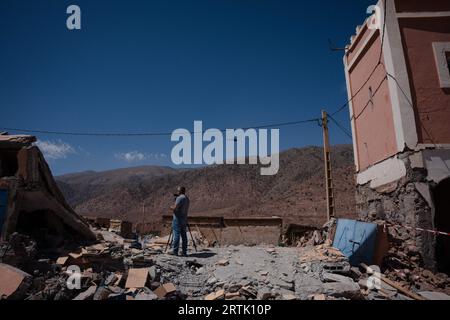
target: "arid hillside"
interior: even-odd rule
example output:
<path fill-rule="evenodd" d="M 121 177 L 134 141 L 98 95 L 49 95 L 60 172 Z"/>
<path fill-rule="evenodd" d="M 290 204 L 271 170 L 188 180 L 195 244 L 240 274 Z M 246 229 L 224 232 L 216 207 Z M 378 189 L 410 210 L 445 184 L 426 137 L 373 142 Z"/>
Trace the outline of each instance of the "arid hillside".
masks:
<path fill-rule="evenodd" d="M 322 147 L 307 147 L 299 149 L 290 149 L 280 154 L 280 170 L 276 176 L 260 176 L 259 165 L 219 165 L 193 169 L 178 169 L 150 166 L 121 169 L 102 172 L 84 172 L 57 177 L 58 182 L 68 201 L 78 213 L 89 216 L 114 217 L 139 222 L 143 221 L 159 223 L 159 217 L 168 213 L 168 207 L 172 204 L 174 191 L 178 185 L 186 186 L 191 202 L 191 215 L 252 216 L 282 216 L 286 222 L 317 225 L 324 222 L 326 214 Z M 338 217 L 354 217 L 354 172 L 352 148 L 348 145 L 339 145 L 332 148 L 332 161 L 337 213 Z M 145 216 L 142 215 L 145 204 Z"/>

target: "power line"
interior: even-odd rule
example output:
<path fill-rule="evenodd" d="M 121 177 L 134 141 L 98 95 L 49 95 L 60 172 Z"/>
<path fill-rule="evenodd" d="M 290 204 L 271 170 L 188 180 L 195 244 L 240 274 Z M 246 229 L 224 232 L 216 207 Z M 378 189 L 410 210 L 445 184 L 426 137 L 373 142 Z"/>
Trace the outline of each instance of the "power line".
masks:
<path fill-rule="evenodd" d="M 173 132 L 151 132 L 129 133 L 124 133 L 112 132 L 106 133 L 84 132 L 55 131 L 46 130 L 30 129 L 3 127 L 2 126 L 1 130 L 12 131 L 24 133 L 40 134 L 59 135 L 82 136 L 110 137 L 132 137 L 171 136 Z M 289 126 L 313 122 L 319 122 L 321 118 L 313 118 L 311 119 L 299 120 L 295 121 L 275 123 L 271 123 L 250 127 L 245 127 L 240 129 L 246 130 L 252 128 L 255 129 L 271 128 L 278 127 Z M 204 133 L 204 131 L 201 132 L 189 131 L 189 135 L 196 133 Z M 226 132 L 227 129 L 218 129 L 222 132 Z"/>
<path fill-rule="evenodd" d="M 373 69 L 368 77 L 355 93 L 356 94 L 353 94 L 349 100 L 347 100 L 344 104 L 331 114 L 333 116 L 339 113 L 347 107 L 362 90 L 370 80 L 375 72 L 377 70 L 378 66 L 382 64 L 381 62 L 378 62 L 376 66 Z"/>
<path fill-rule="evenodd" d="M 350 134 L 347 130 L 347 129 L 343 128 L 345 127 L 343 126 L 335 119 L 330 115 L 328 115 L 331 120 L 335 123 L 337 127 L 343 131 L 351 140 L 352 138 L 351 132 Z"/>

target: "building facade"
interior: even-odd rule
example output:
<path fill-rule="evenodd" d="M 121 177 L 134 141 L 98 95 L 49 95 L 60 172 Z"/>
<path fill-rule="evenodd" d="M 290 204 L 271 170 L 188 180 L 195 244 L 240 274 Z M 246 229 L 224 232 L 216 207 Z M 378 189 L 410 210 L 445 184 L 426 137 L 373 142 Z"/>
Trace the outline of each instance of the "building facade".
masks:
<path fill-rule="evenodd" d="M 450 272 L 450 237 L 416 229 L 420 228 L 450 232 L 450 0 L 380 0 L 373 10 L 374 14 L 358 27 L 347 48 L 344 59 L 355 158 L 357 189 L 357 209 L 361 218 L 368 221 L 381 220 L 402 227 L 404 239 L 415 242 L 422 256 L 424 266 Z"/>

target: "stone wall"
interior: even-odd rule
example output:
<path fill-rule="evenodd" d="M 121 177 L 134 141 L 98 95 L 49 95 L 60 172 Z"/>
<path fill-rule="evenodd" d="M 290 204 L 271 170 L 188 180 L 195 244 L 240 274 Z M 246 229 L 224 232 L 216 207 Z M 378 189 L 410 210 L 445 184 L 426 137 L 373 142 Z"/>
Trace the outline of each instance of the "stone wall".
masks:
<path fill-rule="evenodd" d="M 394 246 L 399 246 L 397 249 L 402 252 L 408 252 L 408 248 L 413 247 L 417 248 L 420 257 L 417 263 L 429 268 L 435 268 L 435 262 L 434 252 L 435 244 L 435 236 L 430 233 L 404 228 L 406 226 L 416 228 L 433 229 L 433 206 L 431 198 L 430 189 L 434 183 L 427 181 L 427 170 L 420 168 L 412 168 L 410 158 L 413 152 L 406 152 L 399 157 L 404 162 L 406 169 L 406 176 L 394 182 L 379 187 L 374 189 L 370 187 L 370 183 L 357 186 L 356 197 L 357 212 L 361 220 L 374 222 L 379 221 L 384 221 L 390 224 L 398 226 L 395 229 L 389 228 L 390 232 L 391 241 Z"/>

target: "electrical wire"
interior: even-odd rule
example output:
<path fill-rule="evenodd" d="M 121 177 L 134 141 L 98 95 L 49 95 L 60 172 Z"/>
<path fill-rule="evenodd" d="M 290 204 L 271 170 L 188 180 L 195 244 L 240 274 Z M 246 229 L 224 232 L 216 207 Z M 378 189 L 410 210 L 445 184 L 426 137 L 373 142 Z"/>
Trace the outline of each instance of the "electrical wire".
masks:
<path fill-rule="evenodd" d="M 152 132 L 130 133 L 121 133 L 113 132 L 105 133 L 83 132 L 56 131 L 18 128 L 1 127 L 0 130 L 12 131 L 24 133 L 40 134 L 57 135 L 84 136 L 107 137 L 136 137 L 167 136 L 171 136 L 173 132 Z M 306 123 L 315 122 L 319 122 L 321 118 L 313 118 L 311 119 L 299 120 L 295 121 L 275 123 L 270 123 L 251 127 L 247 127 L 241 128 L 244 130 L 251 129 L 256 129 L 271 128 L 296 125 Z M 189 135 L 197 133 L 203 133 L 204 131 L 201 132 L 189 131 Z M 222 132 L 224 132 L 228 129 L 218 129 Z"/>
<path fill-rule="evenodd" d="M 351 140 L 352 138 L 352 134 L 347 131 L 344 126 L 339 123 L 335 118 L 330 115 L 328 115 L 332 122 L 334 122 L 338 128 L 342 130 Z"/>

